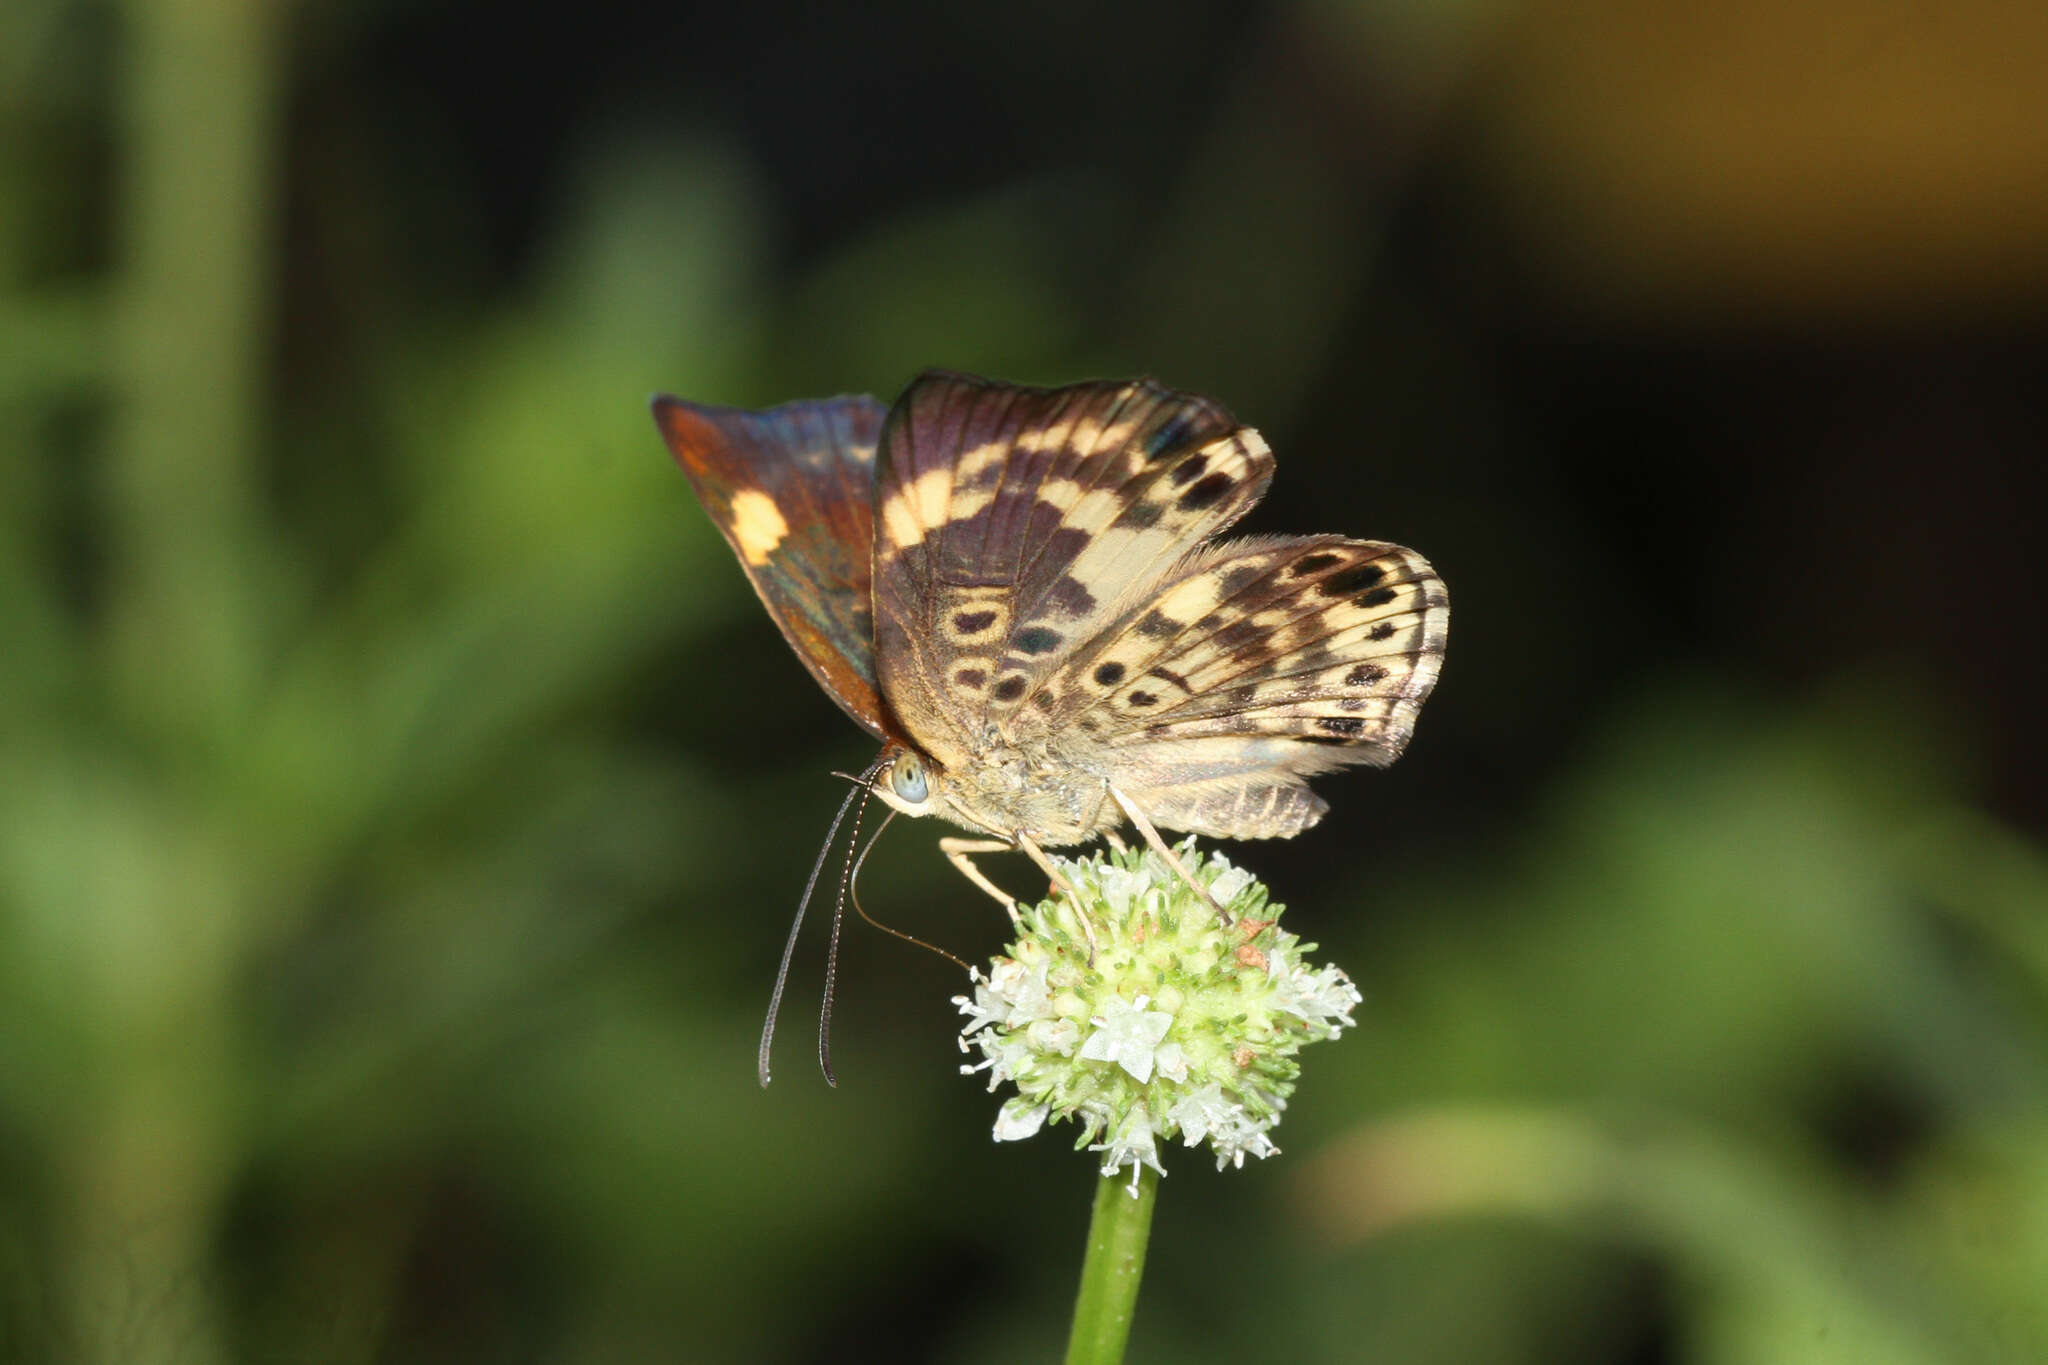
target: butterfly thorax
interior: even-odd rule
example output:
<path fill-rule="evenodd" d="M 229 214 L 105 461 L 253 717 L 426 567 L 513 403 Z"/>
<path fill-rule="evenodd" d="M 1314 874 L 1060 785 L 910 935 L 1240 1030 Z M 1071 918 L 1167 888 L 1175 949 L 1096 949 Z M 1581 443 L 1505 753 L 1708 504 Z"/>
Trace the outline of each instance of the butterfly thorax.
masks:
<path fill-rule="evenodd" d="M 931 755 L 919 754 L 923 800 L 912 800 L 900 786 L 892 787 L 888 776 L 895 768 L 885 760 L 876 793 L 889 805 L 912 816 L 935 815 L 969 830 L 1008 839 L 1021 832 L 1043 846 L 1061 847 L 1081 843 L 1121 824 L 1121 814 L 1109 796 L 1107 777 L 1094 773 L 1058 742 L 1017 742 L 990 725 L 942 764 Z"/>
<path fill-rule="evenodd" d="M 1122 816 L 1108 795 L 1107 779 L 1091 772 L 1058 742 L 1009 743 L 992 736 L 948 786 L 960 809 L 976 822 L 1002 833 L 1024 831 L 1042 845 L 1057 847 L 1084 842 L 1122 823 Z"/>

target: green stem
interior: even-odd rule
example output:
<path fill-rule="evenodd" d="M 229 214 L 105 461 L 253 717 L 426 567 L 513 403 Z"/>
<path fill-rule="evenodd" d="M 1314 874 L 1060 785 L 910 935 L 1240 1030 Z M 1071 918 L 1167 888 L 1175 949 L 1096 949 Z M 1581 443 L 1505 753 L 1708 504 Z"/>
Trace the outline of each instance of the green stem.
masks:
<path fill-rule="evenodd" d="M 1158 1179 L 1155 1171 L 1141 1166 L 1134 1199 L 1128 1179 L 1120 1173 L 1098 1179 L 1080 1285 L 1066 1359 L 1067 1365 L 1115 1365 L 1123 1360 L 1144 1265 Z"/>
<path fill-rule="evenodd" d="M 120 696 L 149 739 L 222 741 L 247 723 L 258 662 L 253 658 L 254 616 L 265 591 L 263 568 L 250 559 L 261 523 L 259 450 L 268 370 L 276 182 L 274 166 L 280 71 L 279 0 L 127 0 L 124 14 L 119 285 L 115 311 L 118 375 L 106 512 L 108 645 Z"/>
<path fill-rule="evenodd" d="M 104 867 L 84 866 L 68 883 L 82 910 L 78 956 L 62 960 L 72 1009 L 93 1028 L 80 1036 L 81 1080 L 68 1094 L 53 1188 L 52 1328 L 66 1360 L 142 1365 L 231 1359 L 232 1339 L 214 1265 L 233 1157 L 236 996 L 255 880 L 239 875 L 257 836 L 238 823 L 246 764 L 238 763 L 262 670 L 252 648 L 256 610 L 279 586 L 248 553 L 262 524 L 259 449 L 267 374 L 276 193 L 274 164 L 284 51 L 278 26 L 285 0 L 129 0 L 116 8 L 117 96 L 115 351 L 101 541 L 105 544 L 104 646 L 118 717 L 91 717 L 82 696 L 64 743 L 118 801 L 98 826 L 118 833 Z"/>

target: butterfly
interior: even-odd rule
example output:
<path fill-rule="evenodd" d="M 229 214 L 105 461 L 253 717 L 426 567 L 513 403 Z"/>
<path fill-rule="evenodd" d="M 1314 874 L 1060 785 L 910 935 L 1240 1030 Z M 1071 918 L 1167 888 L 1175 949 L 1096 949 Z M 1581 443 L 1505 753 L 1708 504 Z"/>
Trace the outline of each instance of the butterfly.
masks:
<path fill-rule="evenodd" d="M 890 405 L 853 395 L 748 411 L 657 397 L 653 413 L 667 444 L 789 644 L 832 700 L 884 746 L 865 778 L 875 795 L 901 814 L 939 817 L 979 837 L 941 839 L 942 850 L 978 887 L 1013 905 L 972 863 L 972 853 L 1020 849 L 1060 883 L 1043 850 L 1108 838 L 1128 824 L 1177 867 L 1159 829 L 1235 839 L 1291 837 L 1317 823 L 1328 808 L 1305 779 L 1350 764 L 1388 765 L 1401 753 L 1440 671 L 1449 617 L 1447 589 L 1423 556 L 1396 544 L 1331 535 L 1218 538 L 1264 496 L 1275 464 L 1264 440 L 1215 402 L 1143 380 L 1029 387 L 928 370 Z"/>

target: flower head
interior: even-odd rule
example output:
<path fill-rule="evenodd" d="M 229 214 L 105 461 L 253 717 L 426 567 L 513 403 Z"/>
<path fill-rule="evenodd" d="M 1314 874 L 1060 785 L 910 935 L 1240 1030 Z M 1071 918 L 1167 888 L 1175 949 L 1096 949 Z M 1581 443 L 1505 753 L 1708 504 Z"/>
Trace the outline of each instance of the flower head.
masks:
<path fill-rule="evenodd" d="M 1160 1145 L 1177 1136 L 1189 1147 L 1208 1142 L 1221 1168 L 1278 1152 L 1270 1136 L 1292 1091 L 1302 1045 L 1341 1033 L 1362 997 L 1339 968 L 1308 966 L 1303 959 L 1314 947 L 1277 927 L 1282 907 L 1269 903 L 1265 887 L 1219 854 L 1199 854 L 1191 838 L 1175 850 L 1183 865 L 1231 915 L 1227 925 L 1166 861 L 1145 848 L 1055 861 L 1074 893 L 1020 909 L 1020 935 L 985 973 L 974 972 L 974 994 L 954 998 L 966 1020 L 960 1046 L 982 1058 L 962 1072 L 987 1073 L 990 1090 L 1013 1084 L 1018 1093 L 1003 1104 L 994 1129 L 998 1141 L 1031 1137 L 1048 1121 L 1076 1121 L 1082 1129 L 1076 1145 L 1102 1154 L 1103 1174 L 1149 1166 L 1162 1172 Z"/>

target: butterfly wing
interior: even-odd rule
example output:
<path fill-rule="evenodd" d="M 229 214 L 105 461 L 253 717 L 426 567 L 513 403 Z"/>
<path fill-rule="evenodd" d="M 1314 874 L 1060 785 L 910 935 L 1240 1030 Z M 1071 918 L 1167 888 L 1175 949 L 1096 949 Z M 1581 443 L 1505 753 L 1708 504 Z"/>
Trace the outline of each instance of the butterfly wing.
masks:
<path fill-rule="evenodd" d="M 874 595 L 880 691 L 913 740 L 944 765 L 963 759 L 965 738 L 987 722 L 1004 723 L 1030 701 L 1064 657 L 1112 625 L 1194 546 L 1231 524 L 1263 496 L 1273 464 L 1264 443 L 1217 404 L 1145 381 L 1089 383 L 1054 389 L 1015 386 L 932 371 L 913 382 L 890 411 L 877 454 Z"/>
<path fill-rule="evenodd" d="M 889 738 L 876 682 L 874 633 L 870 599 L 875 450 L 886 408 L 873 398 L 862 396 L 790 403 L 760 412 L 689 403 L 665 396 L 654 400 L 654 417 L 674 457 L 688 476 L 702 505 L 734 550 L 758 596 L 796 653 L 829 695 L 853 719 L 878 738 Z"/>
<path fill-rule="evenodd" d="M 1039 723 L 1048 733 L 1071 726 L 1101 748 L 1104 772 L 1157 824 L 1194 833 L 1243 838 L 1292 835 L 1318 820 L 1326 807 L 1301 782 L 1310 774 L 1357 762 L 1385 766 L 1402 752 L 1441 667 L 1449 619 L 1448 594 L 1424 558 L 1395 544 L 1319 536 L 1257 539 L 1206 547 L 1182 562 L 1150 599 L 1065 662 L 1044 689 L 1055 701 Z"/>

